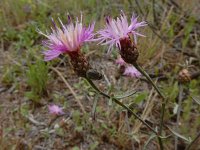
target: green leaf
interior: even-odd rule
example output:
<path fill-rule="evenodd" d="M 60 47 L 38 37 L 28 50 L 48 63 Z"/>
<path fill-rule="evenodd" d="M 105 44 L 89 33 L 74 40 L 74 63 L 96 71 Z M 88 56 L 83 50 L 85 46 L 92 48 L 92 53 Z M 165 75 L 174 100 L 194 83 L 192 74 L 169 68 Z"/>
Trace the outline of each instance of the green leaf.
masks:
<path fill-rule="evenodd" d="M 76 146 L 71 149 L 73 150 L 80 150 L 79 147 Z"/>
<path fill-rule="evenodd" d="M 97 147 L 99 144 L 100 143 L 96 141 L 90 145 L 89 150 L 93 150 L 97 149 Z"/>
<path fill-rule="evenodd" d="M 21 108 L 21 112 L 20 110 L 21 115 L 26 116 L 29 114 L 29 109 L 30 109 L 28 105 L 23 105 Z"/>
<path fill-rule="evenodd" d="M 83 131 L 83 127 L 82 126 L 78 126 L 74 129 L 79 132 Z"/>
<path fill-rule="evenodd" d="M 147 95 L 148 95 L 147 92 L 143 92 L 143 93 L 138 94 L 136 98 L 135 97 L 134 102 L 138 104 L 139 103 L 146 99 Z"/>
<path fill-rule="evenodd" d="M 55 130 L 57 135 L 61 136 L 62 138 L 64 135 L 64 130 L 61 128 L 56 128 Z"/>
<path fill-rule="evenodd" d="M 120 95 L 114 96 L 114 98 L 119 99 L 121 99 L 129 97 L 137 93 L 137 91 L 132 91 L 130 92 L 129 92 L 123 95 Z"/>

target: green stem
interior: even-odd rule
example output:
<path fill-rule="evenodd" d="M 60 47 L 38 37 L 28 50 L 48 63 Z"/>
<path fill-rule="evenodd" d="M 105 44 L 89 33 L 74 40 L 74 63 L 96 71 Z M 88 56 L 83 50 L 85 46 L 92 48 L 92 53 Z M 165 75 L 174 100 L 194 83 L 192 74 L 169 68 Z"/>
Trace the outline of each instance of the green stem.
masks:
<path fill-rule="evenodd" d="M 146 71 L 136 63 L 133 63 L 133 65 L 140 73 L 146 77 L 149 82 L 150 82 L 157 92 L 162 98 L 164 101 L 163 103 L 162 101 L 161 112 L 161 116 L 160 127 L 159 132 L 160 136 L 162 135 L 163 125 L 165 110 L 165 108 L 167 100 L 156 85 L 148 74 L 149 73 L 144 72 Z M 159 143 L 162 150 L 163 148 L 163 146 L 162 141 L 159 140 Z"/>
<path fill-rule="evenodd" d="M 113 101 L 127 110 L 129 111 L 127 112 L 129 112 L 135 117 L 139 120 L 145 125 L 153 132 L 157 135 L 159 134 L 149 125 L 143 120 L 134 112 L 127 106 L 125 105 L 121 102 L 115 98 L 110 96 L 103 92 L 99 90 L 96 86 L 92 81 L 93 80 L 91 80 L 87 78 L 86 79 L 93 88 L 100 94 L 109 99 L 113 100 Z M 160 136 L 159 138 L 161 139 Z"/>
<path fill-rule="evenodd" d="M 164 100 L 165 98 L 164 96 L 159 89 L 155 84 L 151 78 L 145 71 L 145 70 L 136 63 L 134 63 L 133 66 L 143 75 L 147 78 L 147 79 L 152 85 L 158 93 Z"/>

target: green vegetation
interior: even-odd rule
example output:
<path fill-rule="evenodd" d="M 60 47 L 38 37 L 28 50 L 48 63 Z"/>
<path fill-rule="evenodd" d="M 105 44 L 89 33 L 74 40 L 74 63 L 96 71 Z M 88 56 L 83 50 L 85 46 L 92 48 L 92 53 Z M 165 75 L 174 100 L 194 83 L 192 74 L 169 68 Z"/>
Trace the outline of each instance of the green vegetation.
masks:
<path fill-rule="evenodd" d="M 48 78 L 48 69 L 44 61 L 39 60 L 41 61 L 37 61 L 35 64 L 31 64 L 28 69 L 27 74 L 27 84 L 31 87 L 31 91 L 26 93 L 26 95 L 28 98 L 33 100 L 37 102 L 39 99 L 38 95 L 39 96 L 41 96 L 48 92 L 46 92 L 46 90 Z"/>

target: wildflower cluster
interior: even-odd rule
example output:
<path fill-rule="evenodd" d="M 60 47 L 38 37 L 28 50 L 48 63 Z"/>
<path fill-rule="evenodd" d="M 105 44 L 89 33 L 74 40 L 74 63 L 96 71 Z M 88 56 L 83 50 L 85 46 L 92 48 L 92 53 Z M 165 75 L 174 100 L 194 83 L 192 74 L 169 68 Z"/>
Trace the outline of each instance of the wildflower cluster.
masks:
<path fill-rule="evenodd" d="M 159 142 L 160 148 L 163 149 L 161 137 L 162 131 L 165 106 L 163 103 L 162 109 L 160 125 L 159 132 L 155 130 L 147 123 L 138 116 L 132 109 L 125 105 L 120 101 L 116 98 L 108 95 L 100 90 L 91 80 L 97 80 L 103 77 L 91 67 L 85 56 L 81 50 L 82 45 L 87 42 L 96 41 L 103 45 L 109 45 L 108 52 L 110 52 L 113 47 L 117 47 L 119 52 L 121 56 L 116 62 L 122 70 L 122 74 L 127 76 L 139 78 L 143 74 L 146 78 L 152 85 L 160 96 L 165 100 L 164 103 L 167 101 L 158 88 L 147 73 L 137 64 L 137 60 L 139 53 L 137 47 L 137 36 L 145 36 L 137 32 L 137 28 L 143 27 L 147 25 L 147 23 L 143 21 L 138 23 L 138 18 L 133 15 L 131 19 L 131 23 L 129 25 L 126 15 L 122 12 L 120 17 L 113 19 L 110 17 L 106 17 L 106 23 L 104 28 L 100 30 L 95 34 L 93 32 L 95 23 L 93 23 L 87 27 L 84 26 L 82 22 L 82 14 L 79 22 L 79 18 L 73 23 L 70 17 L 67 25 L 64 25 L 59 18 L 60 26 L 56 25 L 56 24 L 52 19 L 53 25 L 51 33 L 44 33 L 40 31 L 38 32 L 43 35 L 47 38 L 43 43 L 47 50 L 43 51 L 44 56 L 44 60 L 47 61 L 57 58 L 60 54 L 66 54 L 69 56 L 73 69 L 79 77 L 84 77 L 88 82 L 98 93 L 107 98 L 110 99 L 131 113 L 135 117 L 141 121 L 147 127 L 153 132 L 155 133 L 158 138 Z M 62 109 L 56 105 L 50 105 L 49 108 L 50 113 L 58 115 L 63 113 Z"/>
<path fill-rule="evenodd" d="M 52 19 L 53 25 L 51 33 L 44 33 L 40 31 L 38 32 L 44 36 L 48 39 L 42 42 L 48 50 L 43 51 L 44 56 L 44 60 L 47 61 L 57 58 L 60 54 L 68 54 L 73 68 L 77 75 L 81 77 L 86 77 L 87 71 L 91 68 L 85 56 L 81 51 L 81 47 L 84 43 L 92 41 L 99 41 L 99 44 L 103 45 L 107 44 L 109 45 L 108 52 L 115 46 L 119 47 L 119 52 L 121 56 L 126 63 L 132 63 L 136 61 L 139 54 L 136 47 L 137 40 L 137 36 L 144 36 L 136 31 L 137 28 L 145 26 L 147 22 L 138 22 L 136 17 L 132 16 L 130 26 L 128 23 L 126 15 L 122 12 L 121 16 L 115 20 L 110 17 L 106 17 L 106 24 L 104 29 L 97 31 L 97 37 L 96 39 L 93 32 L 95 23 L 92 23 L 89 27 L 85 27 L 82 22 L 82 14 L 80 21 L 77 19 L 75 23 L 72 22 L 70 17 L 68 17 L 68 24 L 64 25 L 60 19 L 59 20 L 61 27 L 57 26 L 55 22 Z M 139 76 L 134 73 L 134 67 L 127 67 L 124 74 L 131 76 Z"/>

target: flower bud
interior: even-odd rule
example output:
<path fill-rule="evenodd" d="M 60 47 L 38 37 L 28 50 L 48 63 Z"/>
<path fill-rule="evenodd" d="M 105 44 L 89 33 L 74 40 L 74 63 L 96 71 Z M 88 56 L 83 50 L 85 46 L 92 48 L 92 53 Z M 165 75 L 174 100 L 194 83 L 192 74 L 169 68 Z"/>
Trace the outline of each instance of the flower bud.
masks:
<path fill-rule="evenodd" d="M 89 69 L 86 74 L 89 79 L 94 80 L 101 80 L 103 77 L 103 75 L 94 69 Z"/>
<path fill-rule="evenodd" d="M 183 69 L 179 72 L 178 79 L 179 82 L 182 83 L 190 82 L 191 80 L 199 77 L 200 75 L 200 70 L 196 70 L 196 68 L 189 68 L 187 69 Z"/>
<path fill-rule="evenodd" d="M 187 69 L 183 69 L 179 72 L 178 77 L 178 81 L 182 83 L 189 82 L 191 79 L 191 75 Z"/>

